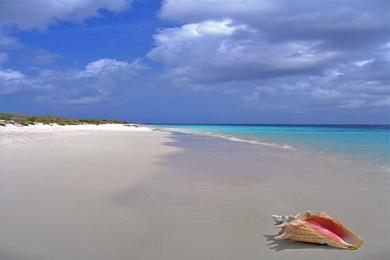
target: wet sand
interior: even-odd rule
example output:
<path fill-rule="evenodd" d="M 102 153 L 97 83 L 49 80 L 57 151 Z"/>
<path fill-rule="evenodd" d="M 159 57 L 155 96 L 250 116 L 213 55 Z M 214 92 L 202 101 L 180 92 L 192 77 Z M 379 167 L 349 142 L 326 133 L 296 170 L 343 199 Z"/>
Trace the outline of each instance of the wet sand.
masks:
<path fill-rule="evenodd" d="M 0 185 L 1 194 L 0 235 L 1 259 L 8 260 L 55 260 L 140 259 L 330 259 L 388 259 L 390 255 L 390 225 L 389 174 L 374 166 L 326 155 L 239 143 L 199 136 L 158 132 L 95 131 L 83 133 L 36 139 L 25 143 L 2 145 L 0 153 Z M 363 238 L 365 243 L 359 250 L 351 251 L 288 241 L 274 241 L 273 237 L 276 233 L 270 214 L 294 214 L 308 209 L 314 212 L 322 210 L 337 218 Z"/>

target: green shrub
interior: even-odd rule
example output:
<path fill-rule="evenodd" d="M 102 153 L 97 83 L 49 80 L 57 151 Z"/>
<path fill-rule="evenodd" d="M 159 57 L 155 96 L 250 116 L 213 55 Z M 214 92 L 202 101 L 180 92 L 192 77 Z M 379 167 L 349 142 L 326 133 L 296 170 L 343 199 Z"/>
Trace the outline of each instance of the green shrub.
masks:
<path fill-rule="evenodd" d="M 22 125 L 33 125 L 36 123 L 48 124 L 49 125 L 53 124 L 66 125 L 89 124 L 99 125 L 100 124 L 124 124 L 128 122 L 113 120 L 91 119 L 85 119 L 67 118 L 47 115 L 43 116 L 32 116 L 20 114 L 12 113 L 0 113 L 0 120 L 2 120 L 6 123 L 14 123 Z"/>

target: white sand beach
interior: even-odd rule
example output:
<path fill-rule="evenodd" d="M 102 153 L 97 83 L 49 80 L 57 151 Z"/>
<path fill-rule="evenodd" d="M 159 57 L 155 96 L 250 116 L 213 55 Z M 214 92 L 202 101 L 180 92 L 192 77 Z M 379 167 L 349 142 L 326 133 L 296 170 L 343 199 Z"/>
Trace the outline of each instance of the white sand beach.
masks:
<path fill-rule="evenodd" d="M 242 144 L 214 138 L 154 131 L 147 127 L 134 127 L 115 125 L 85 126 L 38 126 L 23 127 L 9 126 L 0 127 L 0 260 L 80 260 L 165 259 L 170 260 L 197 259 L 390 259 L 390 231 L 389 174 L 371 165 L 303 151 L 282 149 L 251 144 Z M 271 214 L 295 214 L 309 209 L 315 212 L 323 210 L 338 219 L 364 239 L 364 245 L 356 251 L 345 250 L 290 241 L 274 241 L 273 237 L 278 231 L 273 225 Z"/>

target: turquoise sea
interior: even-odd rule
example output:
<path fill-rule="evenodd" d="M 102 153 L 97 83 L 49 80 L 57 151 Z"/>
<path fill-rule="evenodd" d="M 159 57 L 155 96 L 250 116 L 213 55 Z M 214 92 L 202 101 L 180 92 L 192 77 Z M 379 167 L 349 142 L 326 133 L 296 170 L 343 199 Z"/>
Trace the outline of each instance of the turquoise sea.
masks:
<path fill-rule="evenodd" d="M 153 125 L 154 127 L 173 131 L 213 136 L 228 139 L 232 141 L 245 142 L 261 145 L 275 146 L 285 149 L 313 149 L 318 151 L 336 153 L 350 158 L 368 161 L 378 165 L 388 170 L 390 169 L 390 125 L 205 125 L 183 124 L 165 124 L 163 125 Z"/>

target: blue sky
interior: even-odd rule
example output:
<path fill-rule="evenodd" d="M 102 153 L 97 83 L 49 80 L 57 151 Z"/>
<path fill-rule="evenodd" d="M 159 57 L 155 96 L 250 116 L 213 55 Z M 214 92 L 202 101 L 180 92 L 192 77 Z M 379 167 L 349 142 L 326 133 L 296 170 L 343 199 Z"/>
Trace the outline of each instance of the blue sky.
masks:
<path fill-rule="evenodd" d="M 298 1 L 238 0 L 47 0 L 22 1 L 1 0 L 0 103 L 2 111 L 36 114 L 52 114 L 74 117 L 112 118 L 138 122 L 217 123 L 313 123 L 378 124 L 389 123 L 390 95 L 390 34 L 390 0 L 342 0 L 338 1 L 302 0 Z"/>

